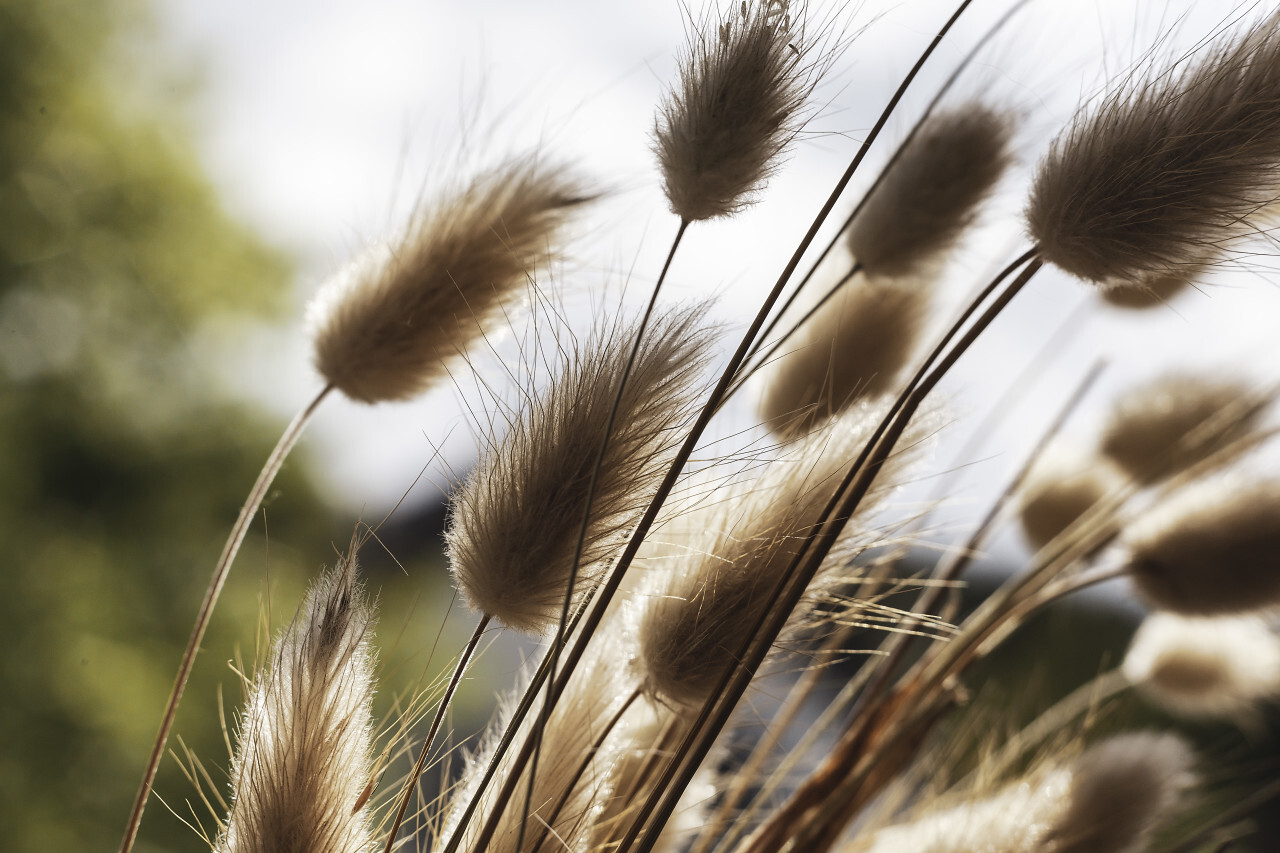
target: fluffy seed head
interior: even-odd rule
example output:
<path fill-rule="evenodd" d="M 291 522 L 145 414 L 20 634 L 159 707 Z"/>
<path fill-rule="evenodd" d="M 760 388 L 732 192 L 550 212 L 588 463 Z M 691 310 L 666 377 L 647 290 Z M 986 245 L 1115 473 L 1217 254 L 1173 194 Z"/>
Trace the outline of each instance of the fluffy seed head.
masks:
<path fill-rule="evenodd" d="M 452 498 L 446 544 L 457 584 L 473 607 L 522 632 L 537 633 L 558 620 L 573 570 L 575 549 L 585 513 L 591 479 L 638 327 L 628 326 L 600 334 L 582 349 L 565 351 L 557 380 L 545 394 L 528 397 L 526 407 L 503 440 L 488 452 Z M 621 538 L 640 519 L 684 436 L 682 428 L 692 414 L 709 342 L 703 309 L 684 309 L 656 318 L 648 329 L 626 385 L 599 472 L 576 579 L 579 590 L 598 578 Z"/>
<path fill-rule="evenodd" d="M 616 644 L 606 643 L 604 648 L 588 654 L 568 684 L 564 700 L 556 704 L 542 732 L 542 748 L 526 821 L 523 806 L 529 770 L 522 771 L 516 796 L 502 809 L 490 844 L 485 849 L 494 853 L 561 853 L 566 850 L 584 850 L 595 819 L 607 797 L 606 768 L 616 757 L 616 751 L 607 744 L 594 753 L 597 740 L 634 688 L 623 681 L 616 661 L 624 652 Z M 443 850 L 456 831 L 462 814 L 472 799 L 479 798 L 475 816 L 464 828 L 459 850 L 476 850 L 483 826 L 493 814 L 502 782 L 513 775 L 517 749 L 503 755 L 493 783 L 480 792 L 478 786 L 518 703 L 518 692 L 505 697 L 479 750 L 468 757 L 460 784 L 448 793 L 440 835 L 428 849 Z M 540 724 L 540 698 L 521 724 L 515 743 L 524 742 Z M 517 846 L 522 822 L 525 826 L 522 846 Z"/>
<path fill-rule="evenodd" d="M 1118 403 L 1104 431 L 1100 449 L 1135 481 L 1147 483 L 1167 477 L 1210 457 L 1247 433 L 1257 421 L 1265 399 L 1242 382 L 1184 374 L 1166 376 L 1133 390 Z"/>
<path fill-rule="evenodd" d="M 761 416 L 775 434 L 788 439 L 802 435 L 827 418 L 840 413 L 858 399 L 886 394 L 896 390 L 896 379 L 913 354 L 927 320 L 930 297 L 929 290 L 905 285 L 862 284 L 825 306 L 810 321 L 794 350 L 786 354 L 780 361 L 767 386 L 761 406 Z"/>
<path fill-rule="evenodd" d="M 1011 161 L 1008 145 L 1012 129 L 1008 116 L 975 102 L 951 112 L 934 115 L 924 123 L 888 169 L 851 225 L 847 241 L 855 259 L 873 276 L 900 277 L 924 273 L 932 262 L 955 245 L 974 219 L 980 204 L 990 193 Z"/>
<path fill-rule="evenodd" d="M 1088 749 L 1076 763 L 1068 796 L 1067 808 L 1048 835 L 1046 849 L 1059 853 L 1139 853 L 1146 850 L 1152 833 L 1163 822 L 1185 807 L 1185 797 L 1197 781 L 1192 769 L 1194 756 L 1185 742 L 1175 735 L 1141 732 L 1112 737 Z"/>
<path fill-rule="evenodd" d="M 1213 261 L 1231 241 L 1255 232 L 1259 212 L 1275 201 L 1280 188 L 1280 15 L 1272 14 L 1233 41 L 1226 37 L 1172 67 L 1146 77 L 1136 72 L 1088 112 L 1079 115 L 1065 133 L 1056 140 L 1038 169 L 1026 213 L 1029 230 L 1044 259 L 1081 278 L 1098 283 L 1143 281 Z"/>
<path fill-rule="evenodd" d="M 1058 770 L 1020 780 L 985 799 L 965 802 L 949 809 L 941 809 L 924 815 L 915 821 L 879 830 L 868 845 L 860 846 L 856 843 L 848 849 L 849 853 L 988 853 L 1026 853 L 1045 850 L 1040 843 L 1052 823 L 1061 812 L 1070 783 L 1070 775 L 1067 771 Z"/>
<path fill-rule="evenodd" d="M 680 61 L 680 82 L 663 101 L 655 128 L 654 147 L 664 179 L 664 188 L 673 212 L 688 222 L 732 215 L 744 207 L 778 165 L 780 154 L 805 123 L 805 102 L 831 58 L 810 56 L 818 47 L 806 30 L 804 5 L 786 0 L 754 0 L 749 4 L 730 4 L 731 11 L 724 21 L 706 20 L 691 28 L 688 52 Z"/>
<path fill-rule="evenodd" d="M 669 559 L 667 570 L 657 573 L 639 619 L 640 663 L 651 689 L 665 700 L 689 707 L 701 703 L 745 644 L 757 620 L 774 601 L 773 590 L 819 520 L 823 509 L 879 420 L 882 411 L 864 407 L 848 413 L 787 448 L 782 457 L 769 463 L 757 479 L 737 484 L 733 494 L 685 520 L 695 531 L 686 558 Z M 851 520 L 824 566 L 843 566 L 859 548 L 858 517 Z M 858 514 L 869 512 L 875 500 L 868 500 Z"/>
<path fill-rule="evenodd" d="M 369 807 L 353 811 L 371 776 L 370 747 L 373 665 L 371 642 L 372 613 L 355 578 L 353 557 L 315 582 L 292 624 L 275 644 L 269 670 L 257 681 L 241 720 L 232 779 L 234 798 L 224 834 L 215 846 L 219 853 L 368 853 L 372 838 Z"/>
<path fill-rule="evenodd" d="M 545 165 L 533 156 L 510 161 L 484 174 L 454 196 L 422 209 L 399 238 L 369 251 L 323 288 L 307 310 L 316 366 L 322 377 L 350 398 L 367 403 L 408 399 L 445 374 L 444 361 L 478 337 L 495 312 L 555 250 L 555 237 L 571 212 L 589 199 L 587 193 L 566 169 Z"/>
<path fill-rule="evenodd" d="M 1197 265 L 1187 270 L 1162 272 L 1139 281 L 1128 282 L 1112 281 L 1098 290 L 1100 296 L 1109 305 L 1118 308 L 1138 311 L 1166 306 L 1171 300 L 1192 286 L 1193 282 L 1204 272 L 1204 265 Z"/>
<path fill-rule="evenodd" d="M 1254 611 L 1280 602 L 1280 484 L 1271 482 L 1243 484 L 1234 479 L 1222 478 L 1184 489 L 1136 520 L 1123 532 L 1122 541 L 1129 549 L 1130 574 L 1139 591 L 1156 607 L 1190 615 L 1212 615 Z"/>
<path fill-rule="evenodd" d="M 1099 501 L 1123 486 L 1123 476 L 1106 460 L 1060 443 L 1052 447 L 1038 459 L 1028 474 L 1020 499 L 1019 516 L 1023 532 L 1032 546 L 1041 548 L 1064 531 Z"/>
<path fill-rule="evenodd" d="M 1144 620 L 1134 637 L 1124 661 L 1123 672 L 1153 702 L 1175 713 L 1193 717 L 1248 718 L 1260 702 L 1280 694 L 1280 640 L 1261 618 L 1246 616 L 1209 619 L 1184 617 L 1169 613 L 1153 613 Z"/>

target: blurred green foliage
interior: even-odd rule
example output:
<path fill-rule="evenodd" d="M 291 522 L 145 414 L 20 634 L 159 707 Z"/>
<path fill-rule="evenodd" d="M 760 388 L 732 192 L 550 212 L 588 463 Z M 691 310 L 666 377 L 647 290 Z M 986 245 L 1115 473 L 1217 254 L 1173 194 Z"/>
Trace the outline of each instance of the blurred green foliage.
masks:
<path fill-rule="evenodd" d="M 127 40 L 146 24 L 142 9 L 102 0 L 0 0 L 0 401 L 0 520 L 6 584 L 0 602 L 0 850 L 111 850 L 118 841 L 196 608 L 227 529 L 282 425 L 218 397 L 211 370 L 191 344 L 210 312 L 268 317 L 289 305 L 290 263 L 229 217 L 199 169 L 180 105 L 137 95 L 145 89 L 127 61 Z M 237 566 L 208 637 L 176 726 L 193 750 L 215 766 L 227 763 L 217 717 L 216 683 L 227 684 L 229 706 L 240 698 L 225 662 L 236 641 L 251 646 L 265 571 L 294 593 L 313 566 L 280 542 L 323 542 L 318 502 L 295 462 L 278 483 L 276 501 L 268 508 L 269 550 L 258 526 Z M 137 850 L 200 849 L 198 838 L 153 798 Z M 167 760 L 157 790 L 181 813 L 194 789 Z"/>

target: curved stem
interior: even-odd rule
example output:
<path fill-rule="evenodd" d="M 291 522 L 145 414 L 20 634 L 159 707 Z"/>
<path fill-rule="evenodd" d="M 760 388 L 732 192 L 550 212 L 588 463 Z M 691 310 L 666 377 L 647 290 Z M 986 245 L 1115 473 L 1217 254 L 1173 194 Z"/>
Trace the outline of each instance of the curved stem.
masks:
<path fill-rule="evenodd" d="M 532 799 L 535 779 L 541 755 L 542 734 L 548 723 L 551 711 L 550 689 L 556 678 L 560 652 L 564 639 L 583 551 L 588 530 L 600 472 L 624 394 L 662 287 L 679 246 L 690 224 L 689 220 L 682 217 L 638 328 L 605 425 L 604 434 L 589 480 L 584 511 L 576 543 L 570 578 L 566 590 L 556 636 L 550 652 L 548 699 L 540 708 L 539 723 L 533 732 L 534 744 L 523 811 L 515 849 L 522 850 Z M 518 764 L 512 771 L 515 776 L 520 775 L 521 769 Z M 504 803 L 500 802 L 495 811 L 495 816 Z"/>
<path fill-rule="evenodd" d="M 458 685 L 470 663 L 480 639 L 487 628 L 492 618 L 490 614 L 484 614 L 479 621 L 471 637 L 459 658 L 432 722 L 415 765 L 406 782 L 404 791 L 383 852 L 390 853 L 418 780 L 424 771 L 429 751 Z"/>
<path fill-rule="evenodd" d="M 212 575 L 176 676 L 146 768 L 130 814 L 119 853 L 129 853 L 135 841 L 140 824 L 179 705 L 201 643 L 232 564 L 247 534 L 253 518 L 287 457 L 321 403 L 334 388 L 331 384 L 325 386 L 317 395 L 289 424 L 267 460 L 251 490 L 229 535 Z"/>
<path fill-rule="evenodd" d="M 851 280 L 863 269 L 861 263 L 855 263 L 849 271 L 813 306 L 761 356 L 756 360 L 754 364 L 743 372 L 726 395 L 726 399 L 735 394 L 757 372 L 766 365 L 788 340 L 806 324 Z M 764 336 L 768 334 L 767 330 L 761 334 L 759 341 L 763 344 Z"/>

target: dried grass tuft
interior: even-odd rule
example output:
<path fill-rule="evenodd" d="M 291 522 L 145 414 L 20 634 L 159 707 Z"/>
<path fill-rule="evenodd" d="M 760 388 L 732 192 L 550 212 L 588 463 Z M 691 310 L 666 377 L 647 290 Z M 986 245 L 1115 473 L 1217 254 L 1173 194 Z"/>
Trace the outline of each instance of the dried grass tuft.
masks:
<path fill-rule="evenodd" d="M 922 125 L 867 198 L 866 203 L 850 227 L 847 241 L 856 261 L 874 276 L 897 277 L 923 275 L 937 258 L 955 245 L 976 217 L 980 204 L 988 197 L 1012 160 L 1009 148 L 1012 126 L 1009 116 L 976 102 L 949 112 L 934 115 Z"/>
<path fill-rule="evenodd" d="M 232 779 L 234 797 L 224 834 L 216 843 L 218 853 L 367 853 L 372 842 L 369 808 L 355 809 L 371 775 L 371 703 L 373 692 L 372 612 L 357 581 L 353 556 L 326 573 L 313 585 L 292 624 L 275 644 L 269 669 L 256 683 L 241 721 Z"/>
<path fill-rule="evenodd" d="M 558 232 L 571 213 L 592 197 L 565 167 L 548 165 L 531 155 L 509 161 L 481 175 L 459 193 L 420 210 L 402 236 L 368 251 L 322 289 L 307 310 L 316 367 L 326 381 L 354 400 L 367 403 L 402 400 L 415 396 L 445 374 L 445 361 L 479 337 L 490 318 L 556 251 Z"/>
<path fill-rule="evenodd" d="M 1224 37 L 1203 50 L 1199 59 L 1186 58 L 1156 74 L 1132 73 L 1126 82 L 1084 113 L 1054 143 L 1038 169 L 1026 214 L 1028 228 L 1044 259 L 1078 277 L 1101 284 L 1141 282 L 1218 260 L 1233 241 L 1257 231 L 1259 216 L 1276 201 L 1280 187 L 1280 13 L 1267 16 L 1235 40 Z"/>
<path fill-rule="evenodd" d="M 895 392 L 899 375 L 914 354 L 929 316 L 930 291 L 905 284 L 861 284 L 820 310 L 806 326 L 806 332 L 794 350 L 783 356 L 769 379 L 761 405 L 761 417 L 774 433 L 785 438 L 796 438 L 857 401 Z"/>
<path fill-rule="evenodd" d="M 1129 549 L 1129 573 L 1139 592 L 1157 607 L 1188 615 L 1217 615 L 1255 611 L 1280 603 L 1280 572 L 1276 572 L 1276 555 L 1280 553 L 1280 485 L 1273 482 L 1247 484 L 1233 478 L 1220 478 L 1187 487 L 1128 525 L 1120 541 Z"/>
<path fill-rule="evenodd" d="M 823 52 L 807 28 L 805 4 L 785 0 L 730 4 L 731 11 L 723 21 L 707 19 L 691 27 L 688 53 L 680 60 L 679 83 L 664 100 L 655 128 L 654 144 L 672 211 L 687 222 L 732 215 L 751 203 L 753 195 L 778 167 L 779 156 L 804 125 L 807 99 L 834 56 Z"/>
<path fill-rule="evenodd" d="M 453 497 L 446 539 L 450 562 L 458 584 L 472 606 L 519 631 L 539 633 L 558 620 L 573 570 L 575 550 L 587 510 L 591 476 L 599 458 L 599 472 L 575 582 L 579 590 L 593 583 L 602 573 L 614 548 L 642 515 L 683 438 L 683 430 L 694 411 L 709 340 L 703 308 L 676 310 L 655 319 L 647 331 L 621 399 L 605 454 L 600 457 L 611 410 L 620 388 L 637 327 L 623 327 L 602 333 L 580 350 L 566 350 L 558 379 L 543 395 L 532 397 L 504 440 L 487 453 Z"/>

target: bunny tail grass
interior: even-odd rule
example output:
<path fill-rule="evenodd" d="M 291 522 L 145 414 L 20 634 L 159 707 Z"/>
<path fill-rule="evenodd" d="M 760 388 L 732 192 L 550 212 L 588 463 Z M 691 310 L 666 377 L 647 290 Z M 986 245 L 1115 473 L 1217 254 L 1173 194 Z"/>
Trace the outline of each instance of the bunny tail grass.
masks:
<path fill-rule="evenodd" d="M 367 779 L 371 778 L 371 706 L 373 691 L 372 612 L 355 577 L 355 558 L 353 554 L 313 584 L 296 618 L 275 645 L 269 670 L 258 677 L 240 724 L 237 752 L 232 772 L 233 801 L 224 831 L 214 849 L 219 853 L 367 853 L 372 841 L 371 809 L 357 808 Z"/>
<path fill-rule="evenodd" d="M 129 853 L 135 840 L 183 693 L 201 643 L 232 564 L 247 534 L 252 520 L 289 453 L 301 436 L 319 406 L 334 388 L 327 384 L 288 426 L 261 471 L 231 531 L 216 565 L 179 667 L 161 722 L 129 819 L 120 849 L 121 853 Z"/>
<path fill-rule="evenodd" d="M 608 558 L 648 506 L 692 414 L 708 343 L 702 308 L 660 314 L 642 343 L 624 387 L 635 328 L 606 330 L 580 351 L 566 352 L 559 377 L 542 400 L 533 400 L 501 444 L 485 456 L 452 499 L 446 541 L 452 571 L 469 604 L 517 631 L 542 634 L 558 622 L 571 578 L 577 593 L 600 577 Z M 590 524 L 578 542 L 591 491 Z M 620 394 L 616 423 L 605 441 L 614 405 Z"/>
<path fill-rule="evenodd" d="M 920 126 L 886 170 L 884 177 L 868 195 L 864 207 L 851 225 L 847 241 L 854 257 L 873 276 L 900 277 L 924 274 L 936 259 L 952 247 L 975 218 L 980 204 L 991 193 L 1012 159 L 1008 148 L 1012 131 L 1011 118 L 980 103 L 969 103 L 957 109 L 932 116 Z"/>
<path fill-rule="evenodd" d="M 654 145 L 672 211 L 687 222 L 730 216 L 744 208 L 778 165 L 779 156 L 804 125 L 806 101 L 835 54 L 822 52 L 806 28 L 806 9 L 799 3 L 793 20 L 790 0 L 736 4 L 723 22 L 708 20 L 690 27 L 692 43 L 680 64 L 680 83 L 665 99 L 655 128 Z"/>
<path fill-rule="evenodd" d="M 1261 19 L 1235 41 L 1225 37 L 1210 45 L 1193 65 L 1189 59 L 1152 73 L 1132 72 L 1124 85 L 1103 97 L 1092 112 L 1082 113 L 1052 147 L 1038 169 L 1026 213 L 1029 232 L 1042 249 L 1045 260 L 1078 277 L 1104 286 L 1153 280 L 1215 261 L 1231 243 L 1256 232 L 1260 217 L 1280 193 L 1280 12 Z"/>
<path fill-rule="evenodd" d="M 593 197 L 566 168 L 544 164 L 534 155 L 509 160 L 477 178 L 463 190 L 418 213 L 399 239 L 372 249 L 324 287 L 307 310 L 316 367 L 327 380 L 353 400 L 368 403 L 409 399 L 445 374 L 445 360 L 460 351 L 483 332 L 483 326 L 530 276 L 556 254 L 556 238 L 571 213 Z"/>

